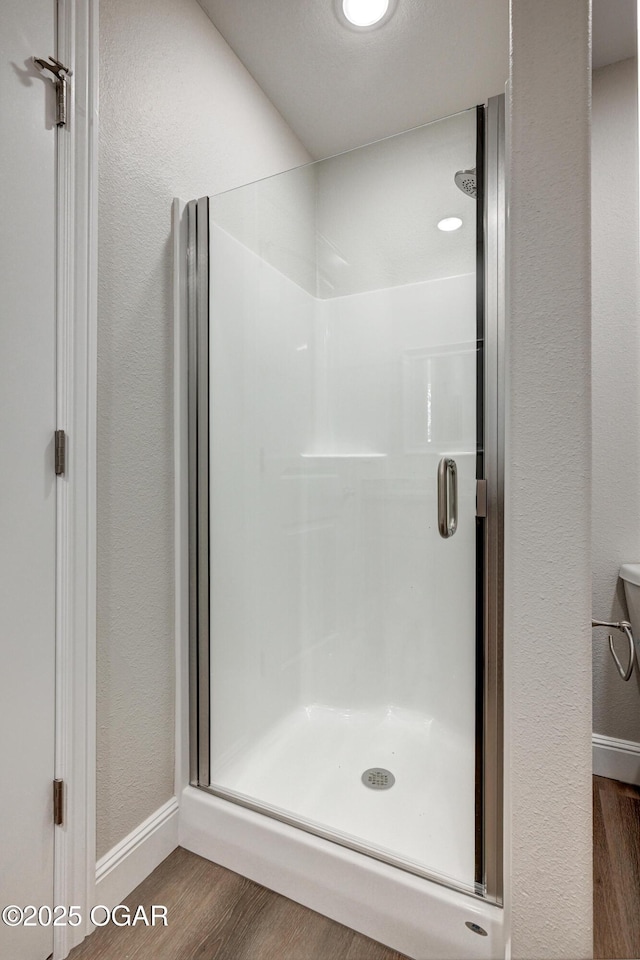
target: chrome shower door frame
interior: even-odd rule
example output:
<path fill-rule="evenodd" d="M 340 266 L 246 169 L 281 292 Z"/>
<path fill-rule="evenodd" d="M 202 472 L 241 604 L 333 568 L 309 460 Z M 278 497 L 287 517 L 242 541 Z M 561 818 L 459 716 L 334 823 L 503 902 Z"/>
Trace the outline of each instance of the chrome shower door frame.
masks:
<path fill-rule="evenodd" d="M 479 171 L 483 175 L 478 212 L 478 314 L 479 399 L 482 403 L 478 437 L 478 477 L 486 486 L 486 506 L 478 520 L 477 675 L 478 705 L 477 717 L 476 866 L 475 895 L 497 905 L 503 903 L 503 640 L 503 601 L 504 349 L 504 242 L 505 220 L 504 185 L 504 95 L 479 108 Z M 221 788 L 210 786 L 210 712 L 209 441 L 209 201 L 207 197 L 187 203 L 188 385 L 189 507 L 189 598 L 190 784 L 203 790 L 446 886 L 469 893 L 468 889 L 398 857 L 381 854 L 356 841 Z"/>
<path fill-rule="evenodd" d="M 189 527 L 189 651 L 190 783 L 195 786 L 208 786 L 210 777 L 210 599 L 209 553 L 210 535 L 209 512 L 209 218 L 209 202 L 207 197 L 187 204 L 187 237 L 188 407 L 188 445 L 189 467 L 188 499 Z"/>
<path fill-rule="evenodd" d="M 497 904 L 503 904 L 504 871 L 503 866 L 503 795 L 504 771 L 503 693 L 504 447 L 505 372 L 504 365 L 506 272 L 505 267 L 506 207 L 505 196 L 505 95 L 489 99 L 486 109 L 484 156 L 484 298 L 484 477 L 486 481 L 486 513 L 484 539 L 482 714 L 482 808 L 483 882 L 485 898 Z"/>

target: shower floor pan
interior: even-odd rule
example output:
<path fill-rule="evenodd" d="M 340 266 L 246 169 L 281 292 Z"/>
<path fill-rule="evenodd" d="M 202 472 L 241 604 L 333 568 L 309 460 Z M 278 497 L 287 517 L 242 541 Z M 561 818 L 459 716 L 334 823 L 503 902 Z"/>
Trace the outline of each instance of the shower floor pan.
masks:
<path fill-rule="evenodd" d="M 339 835 L 342 840 L 354 839 L 360 848 L 391 857 L 473 891 L 474 871 L 474 745 L 434 720 L 396 707 L 373 710 L 346 710 L 314 705 L 295 710 L 227 762 L 212 767 L 212 786 L 321 829 L 324 836 Z M 374 788 L 363 783 L 363 775 L 372 769 L 376 772 L 366 777 Z"/>

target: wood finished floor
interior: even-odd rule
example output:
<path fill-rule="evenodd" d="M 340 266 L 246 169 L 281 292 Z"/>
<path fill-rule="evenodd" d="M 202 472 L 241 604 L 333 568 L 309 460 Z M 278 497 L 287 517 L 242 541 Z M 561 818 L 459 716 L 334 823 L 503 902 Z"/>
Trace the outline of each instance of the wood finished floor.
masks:
<path fill-rule="evenodd" d="M 594 814 L 594 959 L 599 960 L 637 960 L 640 956 L 640 788 L 599 777 L 593 777 Z"/>
<path fill-rule="evenodd" d="M 257 884 L 191 853 L 179 847 L 124 901 L 131 909 L 142 903 L 148 911 L 151 904 L 167 905 L 168 927 L 117 928 L 112 925 L 99 929 L 70 954 L 70 960 L 406 960 L 402 955 Z"/>
<path fill-rule="evenodd" d="M 118 928 L 112 925 L 98 930 L 70 955 L 70 960 L 406 960 L 400 954 L 217 865 L 178 848 L 124 901 L 130 908 L 160 904 L 168 907 L 168 927 Z M 594 776 L 594 960 L 638 960 L 640 956 L 640 788 Z"/>

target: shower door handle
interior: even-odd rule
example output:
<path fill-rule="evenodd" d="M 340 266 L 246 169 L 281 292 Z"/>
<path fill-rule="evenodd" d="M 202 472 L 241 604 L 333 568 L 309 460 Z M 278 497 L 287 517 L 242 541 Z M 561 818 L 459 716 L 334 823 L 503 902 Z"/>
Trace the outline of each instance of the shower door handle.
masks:
<path fill-rule="evenodd" d="M 457 467 L 454 459 L 443 457 L 439 463 L 437 476 L 438 492 L 438 527 L 441 537 L 450 538 L 456 533 L 458 521 L 458 492 Z"/>

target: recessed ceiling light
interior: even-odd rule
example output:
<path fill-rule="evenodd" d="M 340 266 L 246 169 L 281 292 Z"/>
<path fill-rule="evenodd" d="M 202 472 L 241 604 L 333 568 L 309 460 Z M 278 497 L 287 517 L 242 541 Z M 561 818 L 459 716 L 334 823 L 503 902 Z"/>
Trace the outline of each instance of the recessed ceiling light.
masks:
<path fill-rule="evenodd" d="M 342 0 L 342 6 L 344 15 L 349 22 L 355 26 L 364 27 L 372 26 L 380 21 L 385 15 L 389 8 L 390 0 Z"/>
<path fill-rule="evenodd" d="M 463 223 L 462 219 L 455 217 L 449 217 L 438 222 L 437 226 L 439 230 L 446 232 L 454 231 L 460 228 Z"/>

